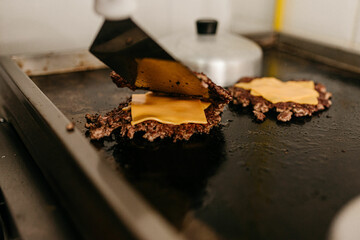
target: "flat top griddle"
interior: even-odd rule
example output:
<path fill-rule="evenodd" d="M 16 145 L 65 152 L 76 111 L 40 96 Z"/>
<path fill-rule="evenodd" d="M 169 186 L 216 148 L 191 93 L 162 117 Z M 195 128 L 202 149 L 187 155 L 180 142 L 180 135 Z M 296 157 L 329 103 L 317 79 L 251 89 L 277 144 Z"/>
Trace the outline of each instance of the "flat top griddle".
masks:
<path fill-rule="evenodd" d="M 325 84 L 328 90 L 333 93 L 333 105 L 330 109 L 310 117 L 293 120 L 289 123 L 279 123 L 272 114 L 262 123 L 255 122 L 251 111 L 230 105 L 224 112 L 221 127 L 213 129 L 210 136 L 193 136 L 190 141 L 174 143 L 166 140 L 150 143 L 140 138 L 129 140 L 113 138 L 93 143 L 106 161 L 113 165 L 120 175 L 124 176 L 142 195 L 176 227 L 190 238 L 195 238 L 199 232 L 203 236 L 226 239 L 325 239 L 332 219 L 339 209 L 349 200 L 360 193 L 360 101 L 360 76 L 273 50 L 266 50 L 264 56 L 263 76 L 274 76 L 283 80 L 300 79 L 309 79 Z M 114 108 L 133 93 L 129 90 L 116 88 L 109 77 L 110 69 L 92 71 L 33 77 L 33 81 L 68 118 L 76 123 L 76 127 L 86 134 L 84 114 L 89 113 L 104 113 Z"/>

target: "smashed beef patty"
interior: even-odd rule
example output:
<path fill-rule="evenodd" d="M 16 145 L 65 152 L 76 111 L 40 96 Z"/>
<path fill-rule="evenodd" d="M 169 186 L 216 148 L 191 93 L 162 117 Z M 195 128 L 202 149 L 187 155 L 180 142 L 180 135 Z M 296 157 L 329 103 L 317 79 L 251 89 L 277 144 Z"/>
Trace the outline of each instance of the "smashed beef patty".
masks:
<path fill-rule="evenodd" d="M 315 83 L 315 89 L 319 94 L 318 101 L 318 105 L 302 104 L 291 102 L 286 102 L 272 103 L 261 96 L 254 96 L 250 94 L 250 90 L 245 89 L 236 87 L 231 87 L 228 89 L 233 98 L 232 104 L 236 105 L 240 105 L 243 107 L 251 106 L 253 108 L 253 112 L 256 119 L 263 122 L 266 117 L 265 113 L 269 112 L 270 110 L 274 110 L 279 113 L 277 116 L 277 120 L 284 122 L 290 121 L 293 116 L 297 117 L 312 116 L 313 113 L 318 112 L 330 107 L 332 103 L 330 99 L 333 95 L 329 92 L 327 92 L 326 88 L 323 84 Z M 251 78 L 247 77 L 246 78 L 242 78 L 237 82 L 250 82 L 257 78 Z M 298 81 L 304 81 L 303 79 Z"/>
<path fill-rule="evenodd" d="M 171 138 L 175 142 L 178 140 L 187 140 L 194 134 L 208 134 L 213 127 L 219 124 L 221 120 L 221 114 L 226 104 L 216 104 L 218 105 L 211 104 L 205 111 L 208 124 L 203 124 L 189 123 L 177 125 L 165 124 L 152 120 L 148 120 L 134 125 L 130 124 L 132 120 L 131 113 L 129 106 L 130 98 L 127 103 L 121 104 L 118 107 L 102 116 L 97 114 L 93 115 L 87 114 L 86 117 L 87 121 L 86 126 L 89 130 L 91 140 L 92 139 L 100 139 L 107 136 L 110 136 L 113 131 L 117 129 L 121 137 L 127 137 L 131 139 L 134 137 L 135 133 L 140 132 L 144 134 L 141 136 L 151 142 L 158 138 L 162 139 L 167 138 Z"/>
<path fill-rule="evenodd" d="M 151 142 L 158 138 L 162 139 L 166 138 L 170 138 L 175 142 L 179 140 L 188 140 L 193 134 L 208 134 L 212 128 L 220 123 L 221 119 L 221 114 L 224 108 L 232 99 L 228 91 L 215 84 L 205 75 L 200 73 L 195 73 L 202 82 L 203 86 L 207 88 L 209 92 L 211 104 L 205 111 L 205 113 L 207 120 L 207 124 L 203 124 L 189 123 L 177 125 L 169 124 L 165 124 L 152 120 L 148 120 L 131 126 L 132 117 L 130 108 L 131 98 L 129 98 L 127 102 L 120 104 L 118 107 L 102 116 L 98 114 L 86 114 L 85 119 L 86 117 L 87 122 L 85 126 L 89 131 L 91 139 L 96 140 L 110 136 L 115 129 L 121 137 L 127 137 L 131 139 L 135 136 L 135 133 L 141 133 L 143 138 L 144 138 Z M 110 75 L 116 85 L 120 87 L 128 87 L 132 89 L 130 85 L 122 78 L 113 71 Z"/>

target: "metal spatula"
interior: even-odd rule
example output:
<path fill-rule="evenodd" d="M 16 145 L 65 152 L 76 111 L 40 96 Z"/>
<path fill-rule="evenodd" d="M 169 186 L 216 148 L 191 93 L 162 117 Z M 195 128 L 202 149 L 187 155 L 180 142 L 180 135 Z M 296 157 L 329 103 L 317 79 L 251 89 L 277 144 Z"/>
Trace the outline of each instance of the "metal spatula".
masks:
<path fill-rule="evenodd" d="M 196 96 L 208 98 L 208 91 L 201 84 L 199 80 L 188 68 L 177 61 L 158 44 L 151 38 L 133 21 L 129 18 L 122 20 L 112 21 L 106 20 L 91 47 L 90 52 L 111 68 L 127 81 L 138 88 L 147 89 L 152 91 L 156 91 Z"/>

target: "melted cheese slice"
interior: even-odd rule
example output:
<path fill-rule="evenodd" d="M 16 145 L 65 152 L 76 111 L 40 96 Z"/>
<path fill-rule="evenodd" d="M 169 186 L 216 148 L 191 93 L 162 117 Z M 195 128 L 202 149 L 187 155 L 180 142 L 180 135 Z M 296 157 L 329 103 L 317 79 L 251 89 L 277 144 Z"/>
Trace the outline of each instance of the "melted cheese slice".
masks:
<path fill-rule="evenodd" d="M 251 90 L 251 94 L 254 96 L 261 96 L 267 100 L 273 103 L 286 102 L 293 102 L 301 104 L 308 104 L 315 105 L 318 103 L 318 99 L 319 93 L 315 90 L 315 86 L 313 81 L 293 81 L 283 82 L 278 79 L 274 78 L 259 78 L 255 79 L 248 83 L 238 83 L 234 86 L 248 90 Z"/>
<path fill-rule="evenodd" d="M 150 58 L 144 58 L 142 59 L 137 59 L 137 77 L 135 81 L 135 86 L 138 88 L 143 88 L 152 91 L 171 93 L 175 93 L 184 95 L 195 96 L 201 96 L 208 99 L 209 95 L 208 88 L 203 86 L 202 81 L 197 77 L 186 67 L 180 63 L 175 61 L 163 60 L 156 59 Z"/>
<path fill-rule="evenodd" d="M 169 124 L 177 125 L 185 123 L 192 123 L 207 124 L 206 116 L 204 110 L 212 103 L 203 102 L 198 99 L 194 99 L 162 96 L 156 95 L 152 93 L 148 93 L 144 94 L 133 94 L 132 97 L 131 110 L 132 120 L 131 124 L 134 125 L 147 120 L 154 120 L 162 123 Z"/>

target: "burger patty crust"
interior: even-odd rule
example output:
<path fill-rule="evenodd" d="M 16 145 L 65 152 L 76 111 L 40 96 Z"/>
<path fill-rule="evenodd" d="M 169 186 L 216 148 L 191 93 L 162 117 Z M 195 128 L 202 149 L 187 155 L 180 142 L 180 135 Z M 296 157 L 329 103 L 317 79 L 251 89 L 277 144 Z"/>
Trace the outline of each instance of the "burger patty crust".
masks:
<path fill-rule="evenodd" d="M 221 114 L 226 104 L 211 104 L 205 111 L 206 118 L 208 123 L 206 124 L 189 123 L 177 125 L 161 123 L 153 120 L 148 120 L 134 125 L 130 124 L 132 120 L 130 106 L 131 98 L 126 103 L 120 104 L 118 107 L 102 116 L 97 114 L 92 115 L 88 114 L 85 115 L 87 122 L 85 127 L 89 129 L 90 137 L 92 139 L 100 139 L 107 136 L 110 136 L 115 129 L 119 129 L 118 134 L 123 137 L 127 137 L 131 139 L 134 137 L 135 133 L 140 132 L 144 134 L 141 136 L 151 142 L 158 138 L 162 139 L 167 138 L 171 138 L 175 142 L 178 140 L 187 140 L 194 134 L 208 134 L 213 127 L 219 124 L 221 120 Z"/>
<path fill-rule="evenodd" d="M 270 110 L 274 110 L 279 113 L 277 116 L 277 120 L 284 122 L 290 121 L 293 116 L 297 117 L 312 116 L 313 113 L 318 112 L 330 107 L 332 103 L 330 99 L 333 95 L 329 92 L 327 92 L 326 88 L 323 84 L 315 83 L 315 89 L 319 94 L 318 101 L 318 105 L 302 104 L 291 102 L 286 102 L 272 103 L 268 101 L 261 96 L 254 96 L 250 94 L 250 90 L 245 89 L 236 87 L 231 87 L 228 89 L 233 98 L 232 104 L 237 105 L 241 105 L 242 107 L 246 107 L 250 106 L 253 108 L 253 112 L 256 119 L 263 122 L 266 117 L 265 113 L 269 112 Z M 254 78 L 245 77 L 247 78 L 242 78 L 237 82 L 251 82 Z M 304 81 L 303 79 L 298 81 Z"/>
<path fill-rule="evenodd" d="M 207 124 L 188 123 L 177 125 L 160 123 L 159 121 L 149 120 L 133 125 L 131 123 L 132 119 L 130 107 L 131 99 L 130 97 L 125 103 L 122 103 L 116 108 L 102 116 L 98 114 L 86 114 L 85 119 L 86 117 L 87 122 L 84 126 L 89 130 L 90 138 L 96 140 L 110 136 L 114 131 L 122 137 L 127 137 L 131 139 L 135 136 L 135 133 L 141 133 L 143 138 L 144 138 L 151 142 L 158 138 L 162 139 L 166 138 L 170 138 L 175 142 L 179 140 L 187 140 L 194 134 L 208 134 L 212 128 L 220 123 L 221 119 L 221 114 L 224 108 L 232 99 L 232 98 L 228 91 L 215 84 L 202 73 L 196 73 L 203 86 L 207 88 L 209 92 L 211 105 L 204 111 L 207 119 Z M 128 87 L 133 90 L 136 89 L 128 84 L 123 78 L 114 72 L 113 71 L 110 75 L 115 84 L 119 87 Z"/>

